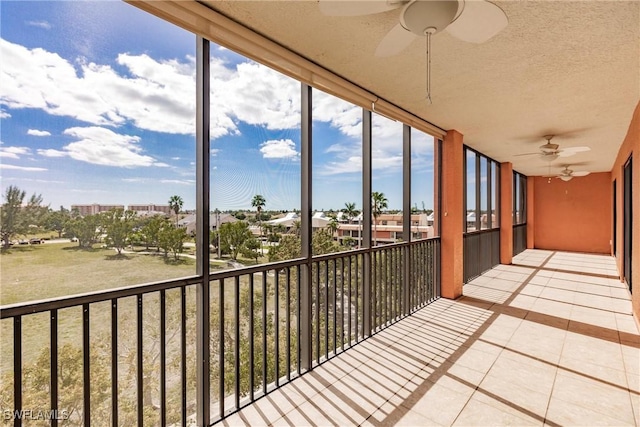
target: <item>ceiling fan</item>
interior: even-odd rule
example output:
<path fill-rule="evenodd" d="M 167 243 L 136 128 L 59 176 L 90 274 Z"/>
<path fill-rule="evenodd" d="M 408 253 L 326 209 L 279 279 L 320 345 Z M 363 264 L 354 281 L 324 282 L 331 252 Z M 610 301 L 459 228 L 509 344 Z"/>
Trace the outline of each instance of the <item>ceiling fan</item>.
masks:
<path fill-rule="evenodd" d="M 499 7 L 485 0 L 347 0 L 343 1 L 327 0 L 319 0 L 320 11 L 327 16 L 358 16 L 381 13 L 400 8 L 399 21 L 380 42 L 374 56 L 385 57 L 396 55 L 406 48 L 418 37 L 426 37 L 427 72 L 426 76 L 427 88 L 427 98 L 431 103 L 430 73 L 431 60 L 431 36 L 446 29 L 453 36 L 463 41 L 480 44 L 489 40 L 507 26 L 508 22 L 506 15 Z"/>
<path fill-rule="evenodd" d="M 591 173 L 587 171 L 574 171 L 570 169 L 570 165 L 564 165 L 564 168 L 559 174 L 555 175 L 548 176 L 549 180 L 554 177 L 558 178 L 566 182 L 570 180 L 575 177 L 581 177 L 586 176 Z"/>
<path fill-rule="evenodd" d="M 547 135 L 543 137 L 547 142 L 539 147 L 540 152 L 516 154 L 515 156 L 540 155 L 541 159 L 550 162 L 554 161 L 560 157 L 567 157 L 572 156 L 580 152 L 590 151 L 590 147 L 585 146 L 569 147 L 562 149 L 559 148 L 559 144 L 552 143 L 551 141 L 555 135 Z"/>

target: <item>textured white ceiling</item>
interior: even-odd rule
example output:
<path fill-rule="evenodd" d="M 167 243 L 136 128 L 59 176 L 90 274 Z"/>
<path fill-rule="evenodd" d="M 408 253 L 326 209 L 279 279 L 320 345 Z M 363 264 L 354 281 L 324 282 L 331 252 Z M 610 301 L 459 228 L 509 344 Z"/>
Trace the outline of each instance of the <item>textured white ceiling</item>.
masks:
<path fill-rule="evenodd" d="M 609 171 L 628 128 L 634 108 L 640 99 L 640 1 L 494 1 L 509 18 L 509 26 L 490 41 L 480 45 L 462 42 L 443 32 L 432 37 L 432 105 L 425 101 L 425 39 L 419 38 L 399 55 L 387 58 L 373 57 L 377 44 L 398 21 L 399 10 L 359 17 L 328 17 L 321 14 L 316 1 L 203 1 L 211 8 L 414 114 L 444 129 L 455 129 L 462 133 L 466 144 L 501 162 L 511 161 L 515 169 L 527 175 L 542 175 L 548 173 L 548 164 L 536 156 L 513 156 L 520 153 L 535 152 L 544 142 L 543 135 L 553 134 L 560 147 L 589 146 L 592 150 L 552 162 L 552 172 L 558 172 L 563 164 L 580 164 L 574 169 L 594 171 Z"/>

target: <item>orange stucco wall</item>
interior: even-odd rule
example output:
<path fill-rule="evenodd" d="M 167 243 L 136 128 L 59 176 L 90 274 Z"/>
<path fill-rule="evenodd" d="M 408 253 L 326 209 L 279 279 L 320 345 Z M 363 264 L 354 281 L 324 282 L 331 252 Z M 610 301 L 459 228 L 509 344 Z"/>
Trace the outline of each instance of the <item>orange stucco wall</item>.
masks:
<path fill-rule="evenodd" d="M 640 213 L 640 101 L 634 111 L 627 134 L 622 144 L 611 172 L 611 182 L 616 180 L 617 188 L 617 251 L 617 262 L 619 273 L 623 274 L 622 260 L 623 256 L 623 179 L 623 167 L 629 157 L 633 155 L 633 175 L 632 179 L 633 191 L 632 195 L 633 217 L 632 241 L 634 249 L 632 261 L 632 279 L 635 291 L 632 296 L 632 305 L 635 319 L 640 329 L 640 248 Z"/>
<path fill-rule="evenodd" d="M 441 218 L 441 254 L 442 258 L 441 281 L 441 297 L 454 299 L 462 295 L 463 289 L 463 222 L 464 218 L 463 205 L 463 195 L 464 187 L 463 174 L 461 170 L 464 155 L 462 134 L 454 130 L 450 130 L 445 137 L 442 147 L 442 195 Z"/>
<path fill-rule="evenodd" d="M 511 264 L 513 253 L 513 204 L 512 194 L 513 188 L 513 168 L 510 162 L 501 163 L 500 170 L 500 190 L 501 194 L 500 199 L 500 264 Z"/>
<path fill-rule="evenodd" d="M 610 254 L 612 204 L 611 173 L 605 173 L 593 173 L 584 177 L 578 177 L 566 182 L 559 179 L 550 179 L 543 177 L 528 177 L 534 180 L 534 219 L 535 225 L 534 238 L 535 248 L 569 251 Z"/>

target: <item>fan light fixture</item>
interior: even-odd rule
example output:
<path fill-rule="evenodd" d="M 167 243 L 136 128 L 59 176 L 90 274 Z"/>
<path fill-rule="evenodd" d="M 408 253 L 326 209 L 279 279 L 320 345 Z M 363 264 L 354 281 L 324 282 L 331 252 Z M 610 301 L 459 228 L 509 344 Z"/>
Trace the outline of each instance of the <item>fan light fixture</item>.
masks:
<path fill-rule="evenodd" d="M 559 154 L 557 153 L 550 153 L 548 154 L 541 154 L 540 157 L 543 160 L 548 162 L 552 162 L 559 158 Z"/>
<path fill-rule="evenodd" d="M 563 175 L 559 176 L 560 179 L 566 182 L 570 181 L 573 177 L 574 176 L 568 175 Z"/>

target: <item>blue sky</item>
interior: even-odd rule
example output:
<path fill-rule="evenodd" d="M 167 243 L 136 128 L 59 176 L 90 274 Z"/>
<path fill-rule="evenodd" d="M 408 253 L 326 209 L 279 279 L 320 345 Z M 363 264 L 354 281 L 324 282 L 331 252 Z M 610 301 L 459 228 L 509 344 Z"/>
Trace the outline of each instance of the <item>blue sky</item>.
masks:
<path fill-rule="evenodd" d="M 43 195 L 45 203 L 55 209 L 73 204 L 102 203 L 134 204 L 145 203 L 165 204 L 171 195 L 181 195 L 187 209 L 195 208 L 195 36 L 122 2 L 34 1 L 0 2 L 0 165 L 2 193 L 10 184 Z M 214 44 L 211 51 L 211 144 L 212 206 L 223 210 L 249 208 L 252 195 L 261 194 L 267 199 L 267 209 L 300 209 L 300 83 Z M 361 206 L 361 109 L 319 91 L 314 91 L 313 130 L 313 204 L 316 209 L 340 209 L 349 201 Z M 373 190 L 386 193 L 390 208 L 401 208 L 402 124 L 374 115 L 373 126 Z M 412 205 L 433 207 L 433 138 L 414 130 L 412 157 Z"/>

